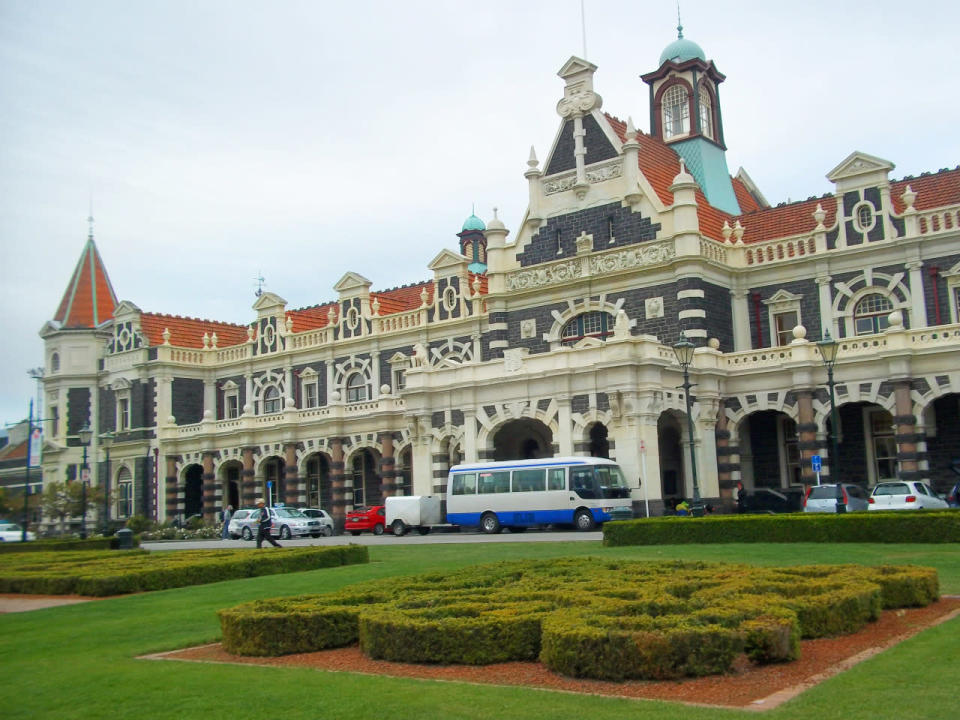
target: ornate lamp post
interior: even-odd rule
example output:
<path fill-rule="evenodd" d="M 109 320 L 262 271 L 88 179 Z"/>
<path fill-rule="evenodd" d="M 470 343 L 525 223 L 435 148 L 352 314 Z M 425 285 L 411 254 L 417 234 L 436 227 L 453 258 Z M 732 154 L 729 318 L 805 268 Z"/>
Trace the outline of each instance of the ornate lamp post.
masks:
<path fill-rule="evenodd" d="M 103 487 L 104 497 L 104 502 L 102 524 L 102 533 L 105 537 L 109 531 L 110 509 L 110 497 L 111 475 L 110 450 L 114 437 L 114 433 L 108 431 L 100 436 L 100 443 L 105 451 L 105 459 L 106 469 Z"/>
<path fill-rule="evenodd" d="M 79 441 L 83 448 L 82 464 L 81 468 L 82 498 L 82 521 L 80 533 L 81 540 L 86 538 L 87 489 L 87 483 L 89 479 L 89 470 L 87 462 L 87 449 L 92 439 L 93 433 L 89 425 L 85 424 L 77 433 Z"/>
<path fill-rule="evenodd" d="M 843 500 L 843 492 L 839 470 L 839 456 L 837 435 L 839 424 L 837 409 L 835 399 L 835 382 L 833 372 L 839 350 L 839 345 L 836 340 L 831 337 L 828 330 L 824 330 L 822 339 L 816 343 L 828 375 L 827 384 L 829 389 L 831 412 L 831 455 L 830 462 L 831 480 L 835 483 L 836 491 L 836 513 L 846 513 L 846 506 Z"/>
<path fill-rule="evenodd" d="M 684 382 L 681 386 L 685 392 L 690 452 L 693 486 L 693 503 L 691 507 L 692 514 L 698 517 L 704 515 L 704 510 L 701 500 L 698 482 L 698 477 L 695 453 L 695 443 L 694 424 L 692 418 L 692 401 L 690 393 L 691 384 L 689 378 L 689 368 L 693 361 L 695 347 L 681 332 L 680 339 L 672 348 L 683 371 Z"/>

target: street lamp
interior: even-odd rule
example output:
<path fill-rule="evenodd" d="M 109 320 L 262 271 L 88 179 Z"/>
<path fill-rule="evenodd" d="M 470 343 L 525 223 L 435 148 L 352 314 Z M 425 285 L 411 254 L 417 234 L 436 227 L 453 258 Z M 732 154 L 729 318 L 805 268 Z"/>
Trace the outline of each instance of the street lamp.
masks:
<path fill-rule="evenodd" d="M 104 502 L 102 526 L 102 533 L 105 537 L 109 530 L 110 508 L 110 493 L 111 477 L 110 450 L 114 437 L 114 433 L 109 431 L 100 436 L 100 444 L 104 448 L 106 457 L 105 461 L 106 467 L 105 477 L 103 482 Z"/>
<path fill-rule="evenodd" d="M 689 368 L 693 361 L 695 346 L 690 341 L 686 339 L 685 334 L 681 332 L 680 339 L 672 348 L 683 371 L 684 381 L 681 387 L 685 390 L 691 465 L 693 484 L 693 503 L 691 509 L 692 514 L 698 517 L 704 515 L 704 510 L 701 500 L 698 481 L 697 467 L 695 453 L 695 443 L 694 424 L 692 418 L 692 401 L 690 393 L 691 384 L 689 378 Z"/>
<path fill-rule="evenodd" d="M 824 330 L 822 339 L 816 343 L 828 375 L 827 383 L 829 388 L 831 411 L 831 456 L 830 460 L 831 480 L 835 482 L 836 496 L 836 513 L 846 513 L 846 506 L 843 500 L 843 489 L 840 481 L 839 464 L 839 455 L 837 435 L 839 425 L 837 409 L 835 399 L 835 382 L 833 372 L 839 350 L 839 345 L 836 340 L 831 337 L 828 330 Z"/>
<path fill-rule="evenodd" d="M 87 488 L 87 483 L 89 476 L 89 471 L 87 463 L 87 449 L 92 439 L 93 431 L 86 423 L 77 433 L 79 441 L 83 448 L 82 465 L 81 469 L 82 497 L 82 522 L 80 534 L 81 539 L 86 539 Z"/>

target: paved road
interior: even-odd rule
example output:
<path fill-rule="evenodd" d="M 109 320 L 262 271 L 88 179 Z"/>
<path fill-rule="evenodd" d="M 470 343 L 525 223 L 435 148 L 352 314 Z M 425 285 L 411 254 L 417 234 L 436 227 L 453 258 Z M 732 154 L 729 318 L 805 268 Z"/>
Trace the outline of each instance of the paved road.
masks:
<path fill-rule="evenodd" d="M 343 535 L 326 538 L 293 539 L 281 542 L 283 546 L 296 547 L 300 546 L 360 544 L 373 546 L 382 545 L 402 545 L 513 542 L 547 542 L 598 541 L 602 540 L 602 531 L 583 532 L 569 531 L 538 531 L 533 530 L 522 533 L 512 533 L 507 531 L 494 535 L 489 535 L 478 532 L 433 532 L 428 535 L 422 536 L 416 533 L 409 533 L 400 538 L 387 533 L 381 536 L 375 536 L 370 533 L 364 533 L 358 536 Z M 196 540 L 196 541 L 143 542 L 142 547 L 150 551 L 169 550 L 225 548 L 256 548 L 255 542 L 239 540 Z"/>

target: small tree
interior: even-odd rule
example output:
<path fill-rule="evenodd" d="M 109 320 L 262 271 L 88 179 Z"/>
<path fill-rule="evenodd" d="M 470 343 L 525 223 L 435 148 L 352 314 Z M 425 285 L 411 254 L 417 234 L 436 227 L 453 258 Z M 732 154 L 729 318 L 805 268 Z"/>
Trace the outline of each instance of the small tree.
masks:
<path fill-rule="evenodd" d="M 0 487 L 0 517 L 4 517 L 11 516 L 13 513 L 12 501 L 5 488 Z"/>
<path fill-rule="evenodd" d="M 85 499 L 82 482 L 63 483 L 54 481 L 46 484 L 41 500 L 41 504 L 44 514 L 58 522 L 60 526 L 59 534 L 63 536 L 67 519 L 84 515 L 84 499 L 86 503 L 86 514 L 90 515 L 94 509 L 103 506 L 104 494 L 102 486 L 86 487 Z"/>

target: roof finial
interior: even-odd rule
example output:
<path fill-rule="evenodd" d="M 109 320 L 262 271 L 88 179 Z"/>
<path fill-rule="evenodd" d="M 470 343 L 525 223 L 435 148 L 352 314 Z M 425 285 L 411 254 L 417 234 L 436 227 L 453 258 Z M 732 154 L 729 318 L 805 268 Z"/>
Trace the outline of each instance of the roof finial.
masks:
<path fill-rule="evenodd" d="M 583 52 L 583 59 L 587 61 L 587 46 L 586 33 L 585 10 L 585 0 L 581 0 L 581 18 L 582 30 Z"/>
<path fill-rule="evenodd" d="M 263 292 L 263 287 L 265 283 L 265 279 L 259 271 L 258 276 L 254 279 L 257 284 L 257 289 L 255 292 L 255 297 L 260 297 Z"/>
<path fill-rule="evenodd" d="M 683 39 L 683 34 L 682 32 L 683 28 L 681 20 L 680 11 L 680 4 L 678 0 L 677 4 L 678 24 L 677 28 L 678 32 L 678 39 Z"/>
<path fill-rule="evenodd" d="M 498 212 L 498 208 L 495 206 L 493 207 L 494 219 L 497 220 L 499 219 L 497 214 Z"/>
<path fill-rule="evenodd" d="M 92 205 L 92 193 L 89 202 L 89 212 L 87 220 L 88 222 L 88 240 L 93 241 L 94 235 L 93 229 L 94 221 Z"/>

